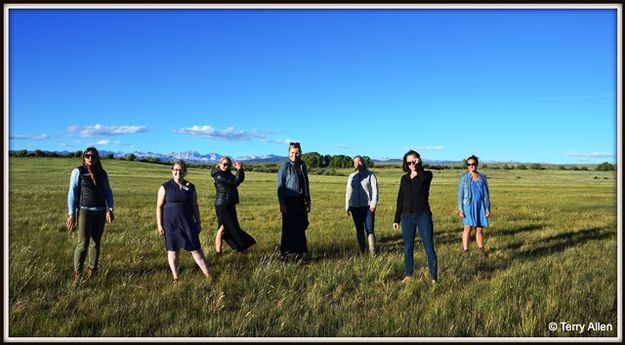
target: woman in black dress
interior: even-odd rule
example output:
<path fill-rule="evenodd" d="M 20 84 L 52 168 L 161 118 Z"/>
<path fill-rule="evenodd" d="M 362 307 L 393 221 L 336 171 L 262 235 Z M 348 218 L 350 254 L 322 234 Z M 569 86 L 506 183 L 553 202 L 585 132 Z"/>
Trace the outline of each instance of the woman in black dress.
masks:
<path fill-rule="evenodd" d="M 218 165 L 213 169 L 211 174 L 214 179 L 214 183 L 216 191 L 215 208 L 218 220 L 218 229 L 215 241 L 215 248 L 218 255 L 221 255 L 222 240 L 225 240 L 228 245 L 236 251 L 241 253 L 256 243 L 254 238 L 241 229 L 237 218 L 236 205 L 239 201 L 238 192 L 237 187 L 244 181 L 244 171 L 239 161 L 234 163 L 234 167 L 237 171 L 236 176 L 231 173 L 230 168 L 233 166 L 230 157 L 222 157 Z"/>
<path fill-rule="evenodd" d="M 199 233 L 201 229 L 201 223 L 195 186 L 184 179 L 187 171 L 186 164 L 182 161 L 175 161 L 172 167 L 172 179 L 161 185 L 158 192 L 156 214 L 159 233 L 165 238 L 165 242 L 168 253 L 168 261 L 173 276 L 174 284 L 178 282 L 179 263 L 178 254 L 180 248 L 190 251 L 193 258 L 206 277 L 210 277 L 208 264 L 202 251 L 199 239 Z"/>

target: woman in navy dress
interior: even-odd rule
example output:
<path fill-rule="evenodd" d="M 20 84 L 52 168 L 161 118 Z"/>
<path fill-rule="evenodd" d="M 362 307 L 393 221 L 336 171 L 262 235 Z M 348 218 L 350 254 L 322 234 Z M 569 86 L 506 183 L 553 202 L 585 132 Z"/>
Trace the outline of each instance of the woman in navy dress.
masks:
<path fill-rule="evenodd" d="M 164 236 L 166 248 L 168 252 L 168 260 L 175 284 L 178 280 L 179 267 L 178 254 L 180 248 L 191 252 L 193 258 L 206 277 L 210 277 L 208 264 L 202 251 L 199 239 L 199 233 L 201 229 L 201 223 L 195 186 L 184 179 L 187 171 L 186 164 L 182 161 L 175 161 L 172 168 L 172 179 L 164 183 L 159 189 L 158 193 L 156 214 L 159 233 Z"/>
<path fill-rule="evenodd" d="M 216 254 L 221 255 L 222 241 L 223 239 L 230 247 L 239 253 L 243 253 L 247 249 L 256 243 L 253 237 L 241 229 L 237 215 L 236 206 L 239 202 L 239 197 L 237 188 L 243 181 L 245 177 L 241 162 L 238 161 L 233 164 L 237 175 L 233 175 L 230 169 L 233 167 L 232 160 L 228 157 L 222 157 L 218 165 L 212 170 L 211 174 L 214 179 L 214 183 L 216 191 L 215 200 L 215 208 L 218 221 L 218 229 L 215 241 Z"/>
<path fill-rule="evenodd" d="M 460 176 L 458 190 L 457 206 L 459 215 L 463 220 L 463 249 L 465 253 L 468 252 L 469 240 L 472 226 L 476 228 L 476 240 L 478 248 L 482 255 L 486 256 L 486 252 L 483 246 L 483 228 L 489 225 L 488 218 L 490 215 L 490 200 L 487 180 L 485 175 L 478 173 L 477 169 L 479 161 L 477 157 L 473 155 L 467 158 L 467 172 Z"/>

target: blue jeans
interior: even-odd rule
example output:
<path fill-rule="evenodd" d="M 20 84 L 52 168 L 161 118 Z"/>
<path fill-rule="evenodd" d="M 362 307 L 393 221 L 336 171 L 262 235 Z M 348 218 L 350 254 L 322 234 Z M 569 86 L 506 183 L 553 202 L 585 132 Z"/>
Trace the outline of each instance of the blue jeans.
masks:
<path fill-rule="evenodd" d="M 369 205 L 364 207 L 350 207 L 350 210 L 356 229 L 357 240 L 360 248 L 360 251 L 364 253 L 367 249 L 365 230 L 368 235 L 374 234 L 374 227 L 375 213 L 369 211 Z"/>
<path fill-rule="evenodd" d="M 430 273 L 433 280 L 437 280 L 437 258 L 433 241 L 433 228 L 432 217 L 428 212 L 410 214 L 401 218 L 401 225 L 404 244 L 404 253 L 405 275 L 408 276 L 412 276 L 414 272 L 414 264 L 413 253 L 416 228 L 418 228 L 425 252 L 428 258 L 428 264 Z"/>

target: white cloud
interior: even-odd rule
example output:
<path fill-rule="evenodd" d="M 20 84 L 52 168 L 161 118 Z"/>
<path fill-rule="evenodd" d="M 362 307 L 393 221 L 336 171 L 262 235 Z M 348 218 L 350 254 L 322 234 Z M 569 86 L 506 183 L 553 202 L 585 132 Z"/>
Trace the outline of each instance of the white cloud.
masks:
<path fill-rule="evenodd" d="M 585 153 L 573 152 L 569 152 L 565 155 L 572 157 L 576 157 L 580 159 L 585 160 L 593 158 L 613 158 L 616 156 L 612 153 L 606 152 L 597 152 Z"/>
<path fill-rule="evenodd" d="M 10 139 L 15 140 L 45 140 L 49 138 L 50 137 L 46 134 L 41 134 L 37 135 L 10 135 Z"/>
<path fill-rule="evenodd" d="M 210 125 L 193 125 L 192 127 L 177 129 L 174 133 L 181 134 L 189 134 L 191 135 L 209 139 L 216 139 L 232 141 L 240 141 L 258 139 L 264 142 L 274 142 L 274 139 L 267 138 L 267 134 L 272 133 L 271 131 L 267 131 L 255 129 L 248 131 L 238 130 L 234 127 L 230 127 L 223 130 L 217 129 Z"/>
<path fill-rule="evenodd" d="M 339 149 L 346 149 L 349 147 L 345 144 L 338 144 L 335 146 Z"/>
<path fill-rule="evenodd" d="M 107 145 L 111 142 L 108 140 L 100 140 L 95 143 L 98 145 Z"/>
<path fill-rule="evenodd" d="M 97 124 L 93 126 L 69 126 L 66 131 L 73 132 L 77 132 L 80 137 L 88 137 L 110 135 L 123 135 L 146 132 L 147 130 L 147 126 L 104 126 L 100 124 Z"/>

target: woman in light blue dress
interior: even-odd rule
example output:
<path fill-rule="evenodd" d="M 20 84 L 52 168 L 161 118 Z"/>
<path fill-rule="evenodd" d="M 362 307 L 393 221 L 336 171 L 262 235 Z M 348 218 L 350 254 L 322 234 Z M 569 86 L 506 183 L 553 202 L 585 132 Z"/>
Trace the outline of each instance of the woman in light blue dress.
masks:
<path fill-rule="evenodd" d="M 459 215 L 463 220 L 464 229 L 463 230 L 463 249 L 465 253 L 468 252 L 469 242 L 472 227 L 476 228 L 476 240 L 478 249 L 482 255 L 486 256 L 486 252 L 483 246 L 483 228 L 489 225 L 488 218 L 490 215 L 490 200 L 487 179 L 485 175 L 478 173 L 477 169 L 479 161 L 477 157 L 473 155 L 466 159 L 468 171 L 460 176 L 458 190 L 457 206 Z"/>

